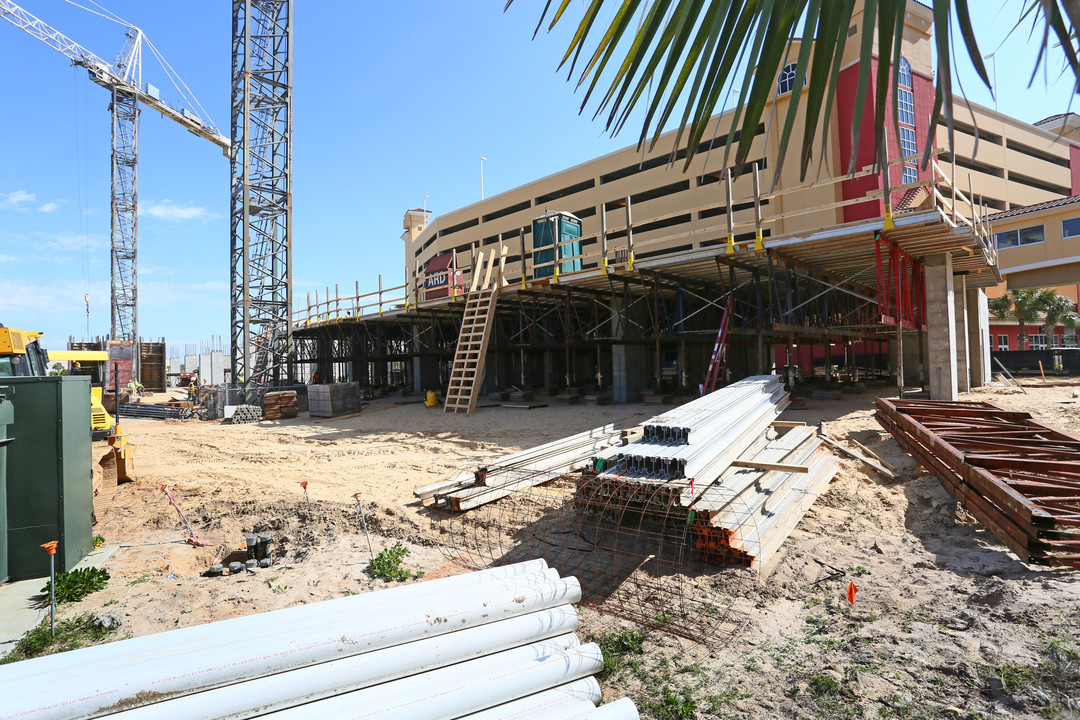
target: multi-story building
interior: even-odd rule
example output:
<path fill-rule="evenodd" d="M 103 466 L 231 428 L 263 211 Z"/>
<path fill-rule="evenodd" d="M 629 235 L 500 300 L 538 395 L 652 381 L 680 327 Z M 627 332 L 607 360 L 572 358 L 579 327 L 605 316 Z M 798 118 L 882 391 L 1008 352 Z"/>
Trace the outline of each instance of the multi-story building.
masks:
<path fill-rule="evenodd" d="M 441 385 L 448 374 L 455 301 L 475 286 L 479 270 L 495 258 L 506 286 L 500 304 L 504 325 L 491 346 L 488 385 L 590 385 L 611 389 L 618 401 L 647 386 L 694 390 L 705 373 L 726 302 L 735 299 L 727 364 L 732 375 L 769 371 L 774 365 L 801 366 L 805 374 L 819 364 L 827 379 L 838 365 L 889 372 L 901 382 L 930 384 L 933 397 L 948 397 L 989 377 L 989 320 L 986 291 L 1002 282 L 988 216 L 1061 200 L 1080 191 L 1080 144 L 1048 127 L 1037 127 L 980 106 L 957 101 L 953 152 L 942 124 L 935 133 L 931 163 L 921 164 L 933 110 L 932 11 L 909 2 L 904 23 L 896 124 L 887 123 L 883 138 L 890 161 L 884 171 L 874 166 L 876 129 L 868 119 L 853 133 L 853 106 L 860 69 L 861 9 L 850 27 L 831 119 L 815 133 L 824 139 L 804 179 L 795 151 L 778 163 L 782 122 L 796 93 L 796 65 L 788 62 L 776 78 L 776 92 L 755 131 L 746 167 L 736 168 L 726 150 L 731 112 L 715 116 L 690 162 L 670 132 L 650 149 L 626 148 L 436 217 L 412 208 L 403 218 L 406 285 L 398 325 L 404 327 L 394 351 L 372 350 L 370 337 L 386 338 L 390 319 L 316 314 L 303 320 L 312 339 L 300 360 L 324 366 L 324 378 L 336 360 L 356 378 L 370 357 L 404 362 L 415 387 Z M 555 251 L 533 231 L 535 220 L 567 212 L 580 222 L 580 233 Z M 802 116 L 786 146 L 801 146 Z M 874 96 L 878 58 L 872 58 L 870 98 Z"/>

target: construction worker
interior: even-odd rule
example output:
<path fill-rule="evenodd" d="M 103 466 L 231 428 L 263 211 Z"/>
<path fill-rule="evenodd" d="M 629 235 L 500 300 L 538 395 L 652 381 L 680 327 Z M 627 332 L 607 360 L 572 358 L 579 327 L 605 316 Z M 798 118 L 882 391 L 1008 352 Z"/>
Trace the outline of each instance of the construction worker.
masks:
<path fill-rule="evenodd" d="M 320 384 L 322 379 L 320 374 L 316 371 L 312 376 L 311 380 L 312 384 Z"/>
<path fill-rule="evenodd" d="M 189 400 L 195 401 L 197 397 L 197 389 L 194 380 L 190 380 L 188 388 Z"/>

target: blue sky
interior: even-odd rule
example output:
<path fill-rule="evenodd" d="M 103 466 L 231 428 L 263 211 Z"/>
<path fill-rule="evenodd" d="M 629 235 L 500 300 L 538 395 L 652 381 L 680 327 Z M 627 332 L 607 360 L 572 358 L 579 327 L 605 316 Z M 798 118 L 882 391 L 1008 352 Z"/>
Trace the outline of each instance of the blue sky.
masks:
<path fill-rule="evenodd" d="M 424 205 L 437 214 L 480 200 L 480 157 L 484 155 L 484 191 L 489 196 L 633 143 L 640 126 L 631 120 L 621 137 L 609 138 L 601 123 L 577 112 L 581 98 L 555 69 L 570 35 L 570 24 L 530 41 L 542 2 L 519 0 L 504 14 L 502 0 L 369 2 L 297 2 L 294 32 L 294 293 L 298 298 L 325 286 L 374 290 L 381 272 L 386 286 L 403 283 L 402 217 L 406 209 Z M 90 294 L 90 335 L 106 334 L 109 326 L 109 96 L 57 52 L 5 22 L 0 24 L 0 232 L 0 323 L 45 332 L 48 347 L 62 347 L 69 335 L 87 335 L 84 294 Z M 229 166 L 219 149 L 146 110 L 140 125 L 139 218 L 140 331 L 145 338 L 164 336 L 172 347 L 228 333 Z M 142 28 L 195 93 L 221 131 L 228 135 L 231 2 L 162 3 L 110 0 L 101 4 Z M 1026 90 L 1036 48 L 1025 30 L 1017 31 L 998 53 L 999 106 L 1003 112 L 1031 121 L 1069 109 L 1069 84 L 1052 77 Z M 19 0 L 23 7 L 105 59 L 112 59 L 123 43 L 123 27 L 59 0 Z M 996 49 L 1020 13 L 1022 0 L 979 0 L 975 27 L 986 54 Z M 143 79 L 160 87 L 166 99 L 177 99 L 165 76 L 145 55 Z M 970 99 L 992 106 L 990 95 L 970 70 L 960 69 Z"/>

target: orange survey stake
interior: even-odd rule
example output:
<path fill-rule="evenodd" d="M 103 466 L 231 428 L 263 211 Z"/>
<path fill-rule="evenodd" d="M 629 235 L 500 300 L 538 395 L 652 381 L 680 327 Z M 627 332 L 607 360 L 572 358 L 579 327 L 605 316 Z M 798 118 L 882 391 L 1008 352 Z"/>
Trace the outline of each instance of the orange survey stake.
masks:
<path fill-rule="evenodd" d="M 58 541 L 50 541 L 39 546 L 46 550 L 49 555 L 55 555 L 58 544 Z"/>

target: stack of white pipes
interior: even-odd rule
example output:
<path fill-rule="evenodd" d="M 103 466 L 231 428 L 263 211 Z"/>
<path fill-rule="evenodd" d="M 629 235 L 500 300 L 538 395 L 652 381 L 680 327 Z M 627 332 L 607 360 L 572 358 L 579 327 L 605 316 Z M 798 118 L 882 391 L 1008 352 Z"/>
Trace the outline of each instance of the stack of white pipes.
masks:
<path fill-rule="evenodd" d="M 602 668 L 602 655 L 596 644 L 580 644 L 575 634 L 578 616 L 571 604 L 581 600 L 580 586 L 574 577 L 562 578 L 541 559 L 503 567 L 171 631 L 0 666 L 0 719 L 65 720 L 106 717 L 135 720 L 154 718 L 212 719 L 227 718 L 467 718 L 638 718 L 632 702 L 610 703 L 597 709 L 601 691 L 592 676 Z"/>

